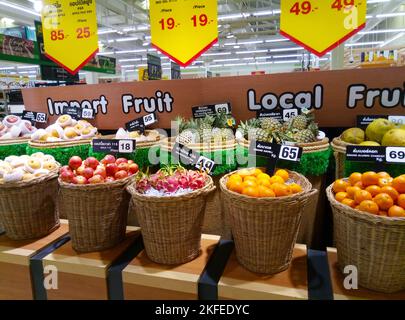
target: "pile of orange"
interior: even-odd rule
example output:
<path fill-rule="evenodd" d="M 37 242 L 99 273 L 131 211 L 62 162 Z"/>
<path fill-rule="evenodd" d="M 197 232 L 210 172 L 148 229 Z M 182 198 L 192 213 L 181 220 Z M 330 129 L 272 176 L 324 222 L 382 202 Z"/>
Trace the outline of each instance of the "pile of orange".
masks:
<path fill-rule="evenodd" d="M 391 217 L 405 217 L 405 174 L 404 174 L 393 179 L 387 172 L 380 172 L 378 173 L 370 171 L 362 174 L 357 172 L 351 174 L 349 178 L 336 180 L 333 185 L 333 190 L 335 194 L 335 199 L 340 202 L 355 209 L 377 215 Z"/>
<path fill-rule="evenodd" d="M 227 182 L 227 188 L 230 190 L 247 196 L 260 198 L 269 197 L 277 197 L 290 196 L 290 195 L 302 192 L 302 188 L 299 184 L 293 183 L 289 184 L 285 183 L 289 180 L 289 173 L 285 170 L 281 169 L 276 171 L 276 172 L 272 177 L 258 168 L 251 168 L 249 169 L 243 169 L 238 171 L 230 176 Z"/>

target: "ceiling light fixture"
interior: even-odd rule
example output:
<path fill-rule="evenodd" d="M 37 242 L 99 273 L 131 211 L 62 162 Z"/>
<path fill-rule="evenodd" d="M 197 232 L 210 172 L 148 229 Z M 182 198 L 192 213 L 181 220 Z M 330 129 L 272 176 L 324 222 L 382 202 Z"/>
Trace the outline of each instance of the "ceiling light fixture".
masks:
<path fill-rule="evenodd" d="M 284 61 L 274 61 L 274 64 L 286 64 L 299 63 L 302 61 L 298 60 L 286 60 Z"/>
<path fill-rule="evenodd" d="M 117 61 L 122 62 L 133 62 L 140 61 L 143 59 L 141 58 L 136 58 L 132 59 L 120 59 Z"/>
<path fill-rule="evenodd" d="M 289 41 L 289 39 L 283 38 L 285 39 L 281 38 L 283 39 L 271 39 L 264 41 L 267 43 L 271 43 L 282 42 Z"/>
<path fill-rule="evenodd" d="M 247 54 L 262 53 L 268 52 L 267 48 L 266 50 L 259 50 L 243 51 L 237 51 L 236 54 Z"/>
<path fill-rule="evenodd" d="M 344 45 L 347 47 L 360 46 L 375 45 L 379 45 L 385 43 L 382 41 L 372 41 L 370 42 L 366 42 L 354 43 L 350 43 Z"/>
<path fill-rule="evenodd" d="M 98 35 L 102 35 L 114 33 L 117 33 L 117 30 L 99 30 L 98 33 Z"/>
<path fill-rule="evenodd" d="M 383 29 L 379 30 L 363 31 L 360 31 L 358 34 L 362 35 L 371 34 L 391 33 L 400 32 L 405 32 L 405 29 Z"/>
<path fill-rule="evenodd" d="M 283 48 L 271 49 L 270 52 L 276 52 L 291 51 L 297 51 L 304 50 L 304 48 L 300 47 L 296 47 L 292 48 Z"/>
<path fill-rule="evenodd" d="M 4 1 L 0 1 L 0 5 L 3 6 L 15 9 L 38 17 L 41 17 L 41 14 L 38 13 L 33 11 L 32 9 L 27 9 L 27 8 Z"/>
<path fill-rule="evenodd" d="M 405 32 L 402 32 L 389 39 L 380 45 L 380 49 L 382 47 L 384 47 L 390 43 L 400 38 L 405 35 Z"/>
<path fill-rule="evenodd" d="M 378 14 L 375 16 L 378 18 L 388 18 L 392 17 L 405 16 L 405 12 L 394 12 L 396 13 L 392 13 Z"/>
<path fill-rule="evenodd" d="M 226 55 L 230 55 L 233 53 L 229 52 L 218 52 L 216 53 L 206 53 L 201 55 L 204 56 L 215 56 Z"/>

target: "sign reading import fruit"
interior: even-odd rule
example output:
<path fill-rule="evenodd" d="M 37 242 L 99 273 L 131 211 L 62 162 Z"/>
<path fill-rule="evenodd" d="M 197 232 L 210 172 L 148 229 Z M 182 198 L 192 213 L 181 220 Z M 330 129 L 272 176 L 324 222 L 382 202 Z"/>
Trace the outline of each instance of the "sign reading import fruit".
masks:
<path fill-rule="evenodd" d="M 290 0 L 281 1 L 280 33 L 318 56 L 322 56 L 351 37 L 365 26 L 367 5 L 366 0 L 306 0 L 304 1 Z"/>
<path fill-rule="evenodd" d="M 98 51 L 97 21 L 95 0 L 73 0 L 71 1 L 43 0 L 42 21 L 43 37 L 45 53 L 47 57 L 63 67 L 72 74 L 76 74 Z"/>
<path fill-rule="evenodd" d="M 173 0 L 169 1 L 151 0 L 150 3 L 151 44 L 180 65 L 184 67 L 190 64 L 213 45 L 218 39 L 217 16 L 217 0 Z"/>

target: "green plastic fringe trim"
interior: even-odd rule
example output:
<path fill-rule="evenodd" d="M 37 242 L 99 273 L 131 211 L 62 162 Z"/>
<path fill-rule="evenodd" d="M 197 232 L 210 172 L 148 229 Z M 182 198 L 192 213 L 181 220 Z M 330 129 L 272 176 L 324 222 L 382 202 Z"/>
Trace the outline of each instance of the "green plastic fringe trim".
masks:
<path fill-rule="evenodd" d="M 133 160 L 137 165 L 138 163 L 139 168 L 144 169 L 148 167 L 153 167 L 154 165 L 149 159 L 149 155 L 150 153 L 153 158 L 156 155 L 157 160 L 158 158 L 160 146 L 156 145 L 158 146 L 153 146 L 149 148 L 137 148 L 134 153 L 129 154 L 127 153 L 119 153 L 115 155 L 117 158 L 121 157 L 125 158 L 129 160 Z M 103 159 L 105 157 L 106 153 L 98 153 L 93 151 L 92 147 L 90 147 L 88 153 L 89 156 L 93 156 L 99 160 Z"/>
<path fill-rule="evenodd" d="M 206 152 L 202 152 L 199 154 L 215 161 L 217 163 L 221 163 L 216 165 L 212 174 L 214 176 L 225 174 L 233 171 L 237 169 L 237 165 L 235 157 L 235 150 L 217 150 L 219 151 Z M 174 164 L 176 160 L 171 153 L 165 150 L 160 150 L 160 161 L 161 165 Z"/>
<path fill-rule="evenodd" d="M 52 155 L 55 159 L 57 161 L 62 165 L 68 165 L 69 159 L 73 156 L 78 156 L 85 160 L 88 156 L 89 146 L 90 145 L 86 144 L 85 145 L 73 146 L 69 147 L 57 148 L 34 148 L 28 145 L 26 149 L 26 154 L 30 155 L 37 152 L 42 152 L 46 154 Z"/>
<path fill-rule="evenodd" d="M 319 176 L 325 174 L 327 171 L 329 166 L 332 153 L 332 149 L 330 148 L 327 150 L 310 153 L 304 153 L 301 158 L 301 163 L 296 163 L 282 160 L 278 161 L 277 166 L 283 168 L 295 171 L 305 176 Z M 254 163 L 254 157 L 249 154 L 249 149 L 243 146 L 238 145 L 236 154 L 239 167 L 247 167 L 249 163 Z M 263 157 L 256 157 L 256 166 L 261 167 L 266 167 L 267 159 Z M 246 163 L 246 159 L 250 159 L 248 163 Z"/>
<path fill-rule="evenodd" d="M 379 164 L 371 162 L 361 162 L 349 161 L 345 161 L 345 177 L 351 176 L 349 175 L 354 172 L 358 172 L 363 173 L 369 171 L 374 171 L 378 172 L 381 171 L 385 171 L 389 173 L 392 177 L 396 177 L 405 173 L 405 164 Z"/>
<path fill-rule="evenodd" d="M 2 159 L 2 160 L 9 156 L 13 156 L 11 155 L 18 156 L 25 155 L 26 153 L 27 143 L 22 143 L 20 144 L 4 145 L 0 146 L 0 159 Z"/>

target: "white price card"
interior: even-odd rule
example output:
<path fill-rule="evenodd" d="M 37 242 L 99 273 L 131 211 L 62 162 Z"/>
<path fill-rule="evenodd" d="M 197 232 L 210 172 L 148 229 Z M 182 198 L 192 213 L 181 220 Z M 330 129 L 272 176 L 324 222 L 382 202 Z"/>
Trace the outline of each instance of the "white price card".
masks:
<path fill-rule="evenodd" d="M 405 163 L 405 147 L 387 147 L 386 150 L 386 162 L 389 163 Z"/>
<path fill-rule="evenodd" d="M 215 112 L 219 114 L 220 113 L 222 113 L 229 114 L 230 112 L 229 104 L 225 104 L 227 103 L 223 104 L 219 104 L 215 105 Z"/>
<path fill-rule="evenodd" d="M 35 122 L 40 123 L 46 123 L 47 121 L 47 114 L 45 113 L 37 113 L 36 115 Z"/>
<path fill-rule="evenodd" d="M 82 109 L 82 111 L 81 118 L 86 119 L 93 119 L 94 117 L 94 111 L 93 109 L 86 108 Z"/>
<path fill-rule="evenodd" d="M 294 117 L 298 116 L 298 113 L 299 115 L 298 109 L 283 109 L 283 121 L 287 121 Z"/>
<path fill-rule="evenodd" d="M 215 162 L 210 159 L 203 156 L 200 156 L 197 161 L 195 166 L 196 168 L 209 174 L 213 169 L 215 165 Z"/>
<path fill-rule="evenodd" d="M 119 140 L 118 147 L 118 152 L 121 153 L 133 153 L 134 151 L 134 140 Z"/>
<path fill-rule="evenodd" d="M 155 114 L 152 113 L 152 114 L 145 115 L 143 118 L 144 125 L 145 127 L 150 125 L 156 122 L 156 118 Z"/>
<path fill-rule="evenodd" d="M 388 120 L 392 122 L 400 125 L 405 124 L 405 116 L 388 116 Z"/>
<path fill-rule="evenodd" d="M 298 161 L 300 157 L 300 148 L 291 146 L 282 145 L 280 150 L 279 159 L 291 161 Z"/>

